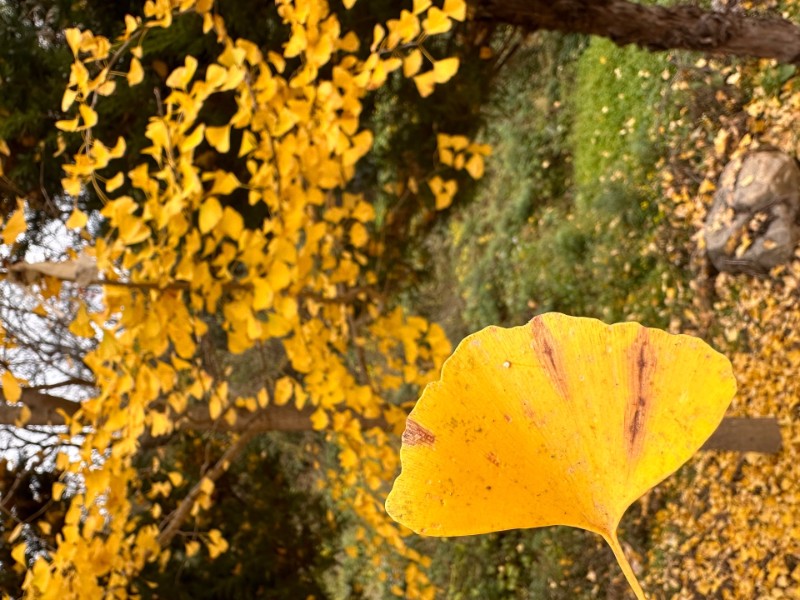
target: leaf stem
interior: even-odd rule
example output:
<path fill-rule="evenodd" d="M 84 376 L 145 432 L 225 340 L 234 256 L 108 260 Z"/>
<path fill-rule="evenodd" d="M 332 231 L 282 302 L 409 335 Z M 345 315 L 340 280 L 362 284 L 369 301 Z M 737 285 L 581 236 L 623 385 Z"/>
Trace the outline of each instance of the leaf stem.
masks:
<path fill-rule="evenodd" d="M 635 594 L 638 600 L 646 600 L 644 593 L 635 575 L 631 566 L 626 557 L 620 544 L 615 531 L 608 535 L 604 535 L 604 537 L 611 548 L 625 577 Z"/>

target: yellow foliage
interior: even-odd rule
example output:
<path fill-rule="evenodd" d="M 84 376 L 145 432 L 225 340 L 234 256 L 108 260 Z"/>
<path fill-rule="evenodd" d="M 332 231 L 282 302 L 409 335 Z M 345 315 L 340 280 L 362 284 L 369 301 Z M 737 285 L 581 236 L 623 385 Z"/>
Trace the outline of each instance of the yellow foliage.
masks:
<path fill-rule="evenodd" d="M 388 400 L 405 384 L 420 386 L 434 380 L 451 347 L 441 328 L 400 309 L 388 310 L 374 287 L 378 277 L 370 270 L 380 246 L 374 238 L 376 212 L 369 198 L 349 191 L 357 164 L 372 149 L 373 133 L 360 127 L 363 98 L 392 77 L 413 77 L 424 96 L 454 76 L 460 64 L 456 58 L 437 59 L 423 75 L 424 41 L 465 18 L 464 1 L 448 0 L 441 9 L 421 0 L 384 25 L 376 24 L 372 52 L 364 58 L 357 51 L 371 42 L 345 31 L 325 0 L 277 1 L 287 35 L 282 54 L 262 50 L 248 40 L 231 38 L 210 0 L 147 0 L 143 18 L 126 16 L 123 35 L 115 41 L 73 27 L 64 33 L 74 59 L 61 105 L 67 116 L 55 125 L 81 147 L 64 166 L 63 192 L 77 198 L 83 189 L 94 189 L 103 202 L 104 236 L 92 240 L 87 215 L 75 208 L 65 224 L 82 231 L 99 271 L 93 281 L 108 281 L 96 303 L 76 305 L 69 331 L 94 343 L 83 360 L 94 376 L 97 393 L 70 422 L 71 431 L 85 433 L 77 458 L 60 455 L 58 464 L 86 487 L 71 499 L 63 535 L 29 570 L 24 586 L 29 597 L 51 597 L 72 589 L 75 597 L 96 598 L 112 577 L 119 591 L 149 563 L 166 560 L 157 526 L 140 526 L 139 512 L 166 519 L 156 498 L 176 493 L 184 478 L 174 472 L 155 484 L 146 499 L 132 463 L 142 437 L 164 435 L 181 426 L 176 416 L 201 405 L 212 420 L 235 422 L 238 407 L 257 411 L 279 406 L 311 412 L 310 427 L 328 432 L 340 447 L 339 466 L 328 483 L 334 500 L 355 513 L 374 532 L 364 539 L 365 552 L 376 554 L 378 544 L 423 565 L 425 558 L 408 552 L 400 531 L 382 512 L 382 485 L 394 472 L 399 460 L 385 431 L 361 429 L 361 419 L 382 419 L 396 427 L 404 414 Z M 150 29 L 170 28 L 177 13 L 189 13 L 218 44 L 219 52 L 203 72 L 196 57 L 187 56 L 173 72 L 149 62 L 170 89 L 143 131 L 151 145 L 132 157 L 120 137 L 116 142 L 98 139 L 104 97 L 117 93 L 120 79 L 133 87 L 144 80 L 142 41 Z M 218 320 L 233 353 L 274 345 L 287 359 L 257 393 L 240 398 L 232 385 L 204 370 L 200 347 L 211 320 Z M 205 123 L 202 108 L 215 93 L 234 98 L 236 110 L 227 123 Z M 232 129 L 242 137 L 238 153 L 247 167 L 235 173 L 214 167 L 213 156 L 230 152 Z M 205 476 L 191 497 L 188 518 L 198 518 L 211 501 L 215 481 Z M 428 597 L 433 593 L 422 570 L 407 570 L 406 597 Z M 440 210 L 452 203 L 457 183 L 437 177 L 428 179 Z M 230 203 L 233 194 L 265 209 L 263 222 L 246 222 Z M 22 201 L 1 232 L 5 244 L 13 243 L 26 228 Z M 483 163 L 465 139 L 457 144 L 470 174 L 481 172 Z M 212 559 L 228 548 L 218 529 L 201 536 Z M 3 376 L 4 395 L 10 402 L 22 392 L 8 371 Z M 132 166 L 125 174 L 111 169 L 112 160 L 124 157 Z M 186 542 L 187 556 L 199 551 L 200 543 Z M 374 358 L 367 364 L 354 358 L 361 351 Z M 15 559 L 24 559 L 25 545 L 17 545 Z M 66 487 L 59 481 L 52 491 L 59 497 Z M 58 296 L 42 286 L 41 295 Z M 134 191 L 118 192 L 127 182 Z"/>
<path fill-rule="evenodd" d="M 438 175 L 428 180 L 428 184 L 435 198 L 435 205 L 437 210 L 443 210 L 449 207 L 457 190 L 457 183 L 453 180 L 443 180 Z"/>

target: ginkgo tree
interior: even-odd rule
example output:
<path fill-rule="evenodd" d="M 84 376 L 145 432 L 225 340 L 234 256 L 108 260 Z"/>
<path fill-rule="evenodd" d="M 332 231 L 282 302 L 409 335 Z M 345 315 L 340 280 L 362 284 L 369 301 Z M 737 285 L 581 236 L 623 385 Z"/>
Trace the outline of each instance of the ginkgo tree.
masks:
<path fill-rule="evenodd" d="M 541 2 L 530 3 L 538 12 L 510 12 L 499 3 L 479 2 L 469 10 L 464 0 L 413 0 L 380 24 L 351 0 L 333 6 L 322 0 L 278 1 L 269 26 L 274 46 L 229 31 L 224 7 L 209 0 L 148 0 L 141 14 L 124 16 L 117 36 L 72 26 L 63 33 L 70 64 L 54 129 L 55 149 L 24 136 L 0 143 L 3 168 L 16 173 L 20 148 L 31 148 L 39 183 L 50 179 L 50 159 L 60 160 L 59 187 L 34 194 L 4 178 L 0 189 L 7 198 L 2 226 L 4 314 L 25 315 L 2 323 L 2 421 L 59 432 L 61 444 L 54 456 L 52 503 L 67 506 L 50 545 L 35 544 L 29 523 L 20 522 L 8 538 L 17 568 L 25 570 L 24 591 L 31 597 L 123 597 L 138 590 L 130 584 L 144 568 L 168 563 L 170 550 L 182 542 L 185 555 L 219 556 L 229 546 L 219 529 L 202 521 L 222 476 L 253 439 L 264 430 L 312 428 L 326 433 L 336 449 L 336 463 L 323 482 L 334 500 L 358 515 L 357 550 L 380 561 L 379 547 L 412 562 L 390 589 L 403 597 L 432 596 L 420 555 L 405 545 L 403 532 L 386 519 L 382 505 L 385 486 L 400 465 L 389 434 L 401 431 L 405 413 L 398 403 L 435 378 L 451 347 L 441 328 L 410 312 L 397 299 L 381 293 L 396 241 L 411 221 L 407 209 L 385 212 L 358 180 L 382 133 L 365 128 L 364 113 L 378 91 L 409 80 L 417 98 L 429 98 L 467 65 L 440 38 L 458 29 L 481 59 L 492 57 L 487 22 L 571 28 Z M 427 201 L 425 218 L 451 207 L 461 181 L 482 177 L 489 148 L 471 139 L 465 127 L 438 130 L 419 146 L 433 145 L 433 166 L 389 177 L 384 190 L 415 211 Z M 143 482 L 136 459 L 142 449 L 185 429 L 221 432 L 229 437 L 186 486 L 188 474 L 154 465 L 160 480 Z M 259 354 L 265 367 L 259 377 L 241 386 L 230 367 L 214 369 L 207 349 L 221 344 L 230 355 Z M 28 247 L 43 238 L 42 206 L 64 219 L 52 247 Z M 198 34 L 187 52 L 174 52 L 171 35 L 190 20 Z M 617 1 L 596 6 L 623 10 L 632 3 Z M 624 38 L 657 47 L 660 40 Z M 45 534 L 55 526 L 44 522 L 36 526 Z"/>
<path fill-rule="evenodd" d="M 62 201 L 73 204 L 65 223 L 73 241 L 56 260 L 8 263 L 5 283 L 23 294 L 33 314 L 65 321 L 73 346 L 84 349 L 77 374 L 89 392 L 44 412 L 32 410 L 49 399 L 41 390 L 70 385 L 19 368 L 18 336 L 10 329 L 4 337 L 3 397 L 16 411 L 17 422 L 59 425 L 65 448 L 54 460 L 61 479 L 52 485 L 54 501 L 68 493 L 69 505 L 52 547 L 41 553 L 30 546 L 23 522 L 10 534 L 14 560 L 28 570 L 22 587 L 29 597 L 126 597 L 132 580 L 148 564 L 164 560 L 176 535 L 209 506 L 216 482 L 255 435 L 291 412 L 298 414 L 338 446 L 338 468 L 327 473 L 332 498 L 355 512 L 367 528 L 360 550 L 380 543 L 411 560 L 420 559 L 384 515 L 380 493 L 398 463 L 385 429 L 401 424 L 405 412 L 391 401 L 402 387 L 422 385 L 433 379 L 451 347 L 440 327 L 389 304 L 373 289 L 378 279 L 370 267 L 382 248 L 370 235 L 376 215 L 374 205 L 351 185 L 359 162 L 370 150 L 374 135 L 360 123 L 365 97 L 395 76 L 412 79 L 421 98 L 451 79 L 459 67 L 458 57 L 436 56 L 428 41 L 467 18 L 464 1 L 450 0 L 439 6 L 423 0 L 375 28 L 369 41 L 343 29 L 339 17 L 325 1 L 278 2 L 277 9 L 286 37 L 280 53 L 229 35 L 224 18 L 211 1 L 156 1 L 145 2 L 143 16 L 126 16 L 123 33 L 114 40 L 81 28 L 69 28 L 64 35 L 73 59 L 61 107 Z M 185 16 L 197 19 L 218 50 L 210 60 L 189 55 L 165 74 L 142 135 L 148 142 L 133 155 L 124 136 L 103 137 L 103 105 L 145 81 L 147 40 Z M 146 494 L 133 462 L 143 443 L 200 423 L 230 431 L 230 444 L 166 514 L 160 498 L 180 488 L 184 475 L 174 470 Z M 449 207 L 457 186 L 446 170 L 480 176 L 488 149 L 459 135 L 440 135 L 441 171 L 427 182 L 434 210 Z M 213 373 L 203 359 L 204 342 L 214 335 L 232 354 L 260 350 L 268 359 L 269 367 L 250 395 L 231 388 L 227 373 Z M 183 536 L 187 556 L 205 546 L 212 557 L 226 551 L 226 541 L 214 527 Z M 9 247 L 25 237 L 27 208 L 23 197 L 2 225 L 2 239 Z M 409 597 L 432 594 L 422 571 L 413 568 L 397 591 Z M 97 197 L 102 208 L 87 212 L 81 200 L 87 193 Z"/>

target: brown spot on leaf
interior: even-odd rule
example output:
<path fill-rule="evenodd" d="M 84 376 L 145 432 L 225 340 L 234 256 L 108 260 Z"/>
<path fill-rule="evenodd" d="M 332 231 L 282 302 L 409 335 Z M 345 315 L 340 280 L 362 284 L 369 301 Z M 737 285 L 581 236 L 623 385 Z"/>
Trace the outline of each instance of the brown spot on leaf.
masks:
<path fill-rule="evenodd" d="M 542 366 L 556 391 L 563 398 L 568 398 L 568 389 L 566 379 L 566 371 L 564 367 L 563 360 L 556 341 L 552 333 L 541 318 L 537 317 L 531 321 L 533 339 L 531 346 L 539 362 Z"/>
<path fill-rule="evenodd" d="M 489 452 L 486 456 L 487 460 L 497 467 L 501 466 L 500 465 L 499 459 L 497 457 L 493 452 Z"/>
<path fill-rule="evenodd" d="M 512 422 L 512 418 L 510 415 L 506 414 L 504 414 L 504 417 L 507 422 L 510 423 Z"/>
<path fill-rule="evenodd" d="M 532 421 L 536 420 L 536 414 L 531 405 L 529 401 L 522 399 L 522 407 L 525 417 Z"/>
<path fill-rule="evenodd" d="M 407 418 L 406 427 L 402 436 L 402 443 L 409 446 L 422 445 L 430 447 L 433 447 L 435 440 L 435 435 L 410 418 Z"/>
<path fill-rule="evenodd" d="M 647 328 L 641 328 L 637 337 L 629 352 L 630 376 L 630 395 L 626 410 L 624 425 L 628 453 L 631 458 L 636 457 L 641 453 L 646 425 L 647 416 L 652 400 L 651 382 L 656 368 L 656 355 L 651 345 Z"/>

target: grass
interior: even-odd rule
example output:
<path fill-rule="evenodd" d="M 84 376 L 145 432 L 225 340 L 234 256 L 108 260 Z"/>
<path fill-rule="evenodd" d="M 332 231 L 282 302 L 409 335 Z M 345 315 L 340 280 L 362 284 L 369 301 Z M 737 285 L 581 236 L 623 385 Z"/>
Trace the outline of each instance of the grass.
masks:
<path fill-rule="evenodd" d="M 668 320 L 661 307 L 668 280 L 678 275 L 660 258 L 655 232 L 660 218 L 654 174 L 662 152 L 657 131 L 671 115 L 665 95 L 671 70 L 667 58 L 631 48 L 621 49 L 603 40 L 594 40 L 585 48 L 578 39 L 544 37 L 541 45 L 521 53 L 509 68 L 492 105 L 486 137 L 495 149 L 488 173 L 475 200 L 451 226 L 452 250 L 466 325 L 474 329 L 490 324 L 521 324 L 537 313 L 554 310 L 612 321 L 635 319 L 651 325 L 665 325 Z"/>

